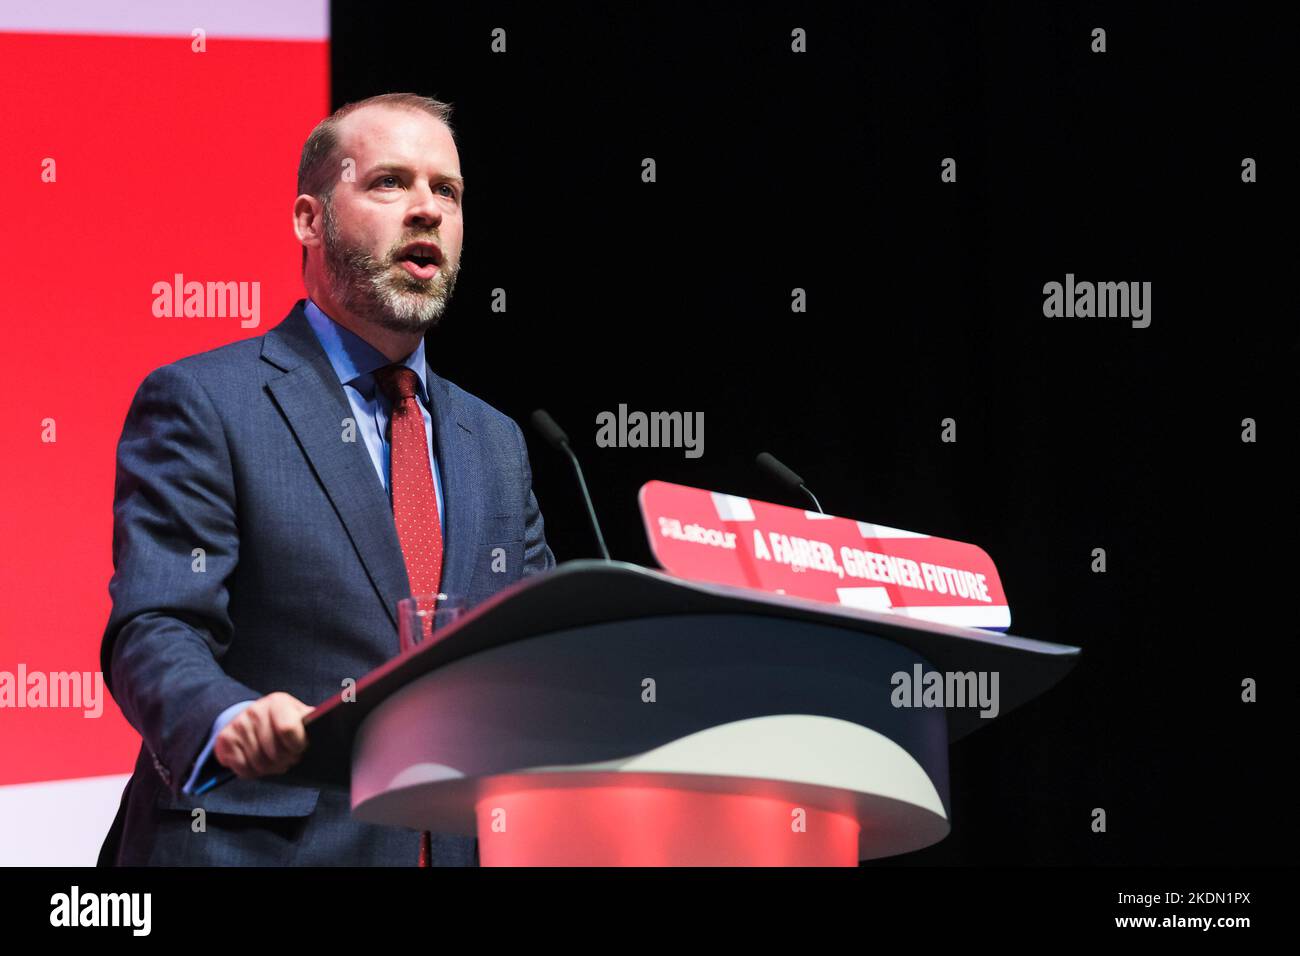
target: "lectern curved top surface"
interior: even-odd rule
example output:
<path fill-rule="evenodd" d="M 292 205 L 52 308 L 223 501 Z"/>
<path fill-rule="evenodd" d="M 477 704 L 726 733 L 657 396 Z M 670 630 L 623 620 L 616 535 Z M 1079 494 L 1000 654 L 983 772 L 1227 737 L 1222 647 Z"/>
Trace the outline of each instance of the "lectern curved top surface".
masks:
<path fill-rule="evenodd" d="M 546 573 L 526 578 L 470 611 L 451 626 L 435 632 L 434 640 L 395 658 L 360 679 L 353 699 L 345 702 L 340 694 L 320 704 L 306 720 L 310 745 L 302 761 L 286 776 L 305 781 L 348 783 L 353 740 L 363 720 L 394 692 L 443 665 L 501 645 L 580 627 L 673 615 L 754 615 L 770 619 L 821 624 L 886 639 L 914 651 L 940 672 L 995 671 L 1002 675 L 1001 714 L 1038 695 L 1061 679 L 1077 661 L 1081 649 L 994 632 L 909 618 L 890 612 L 844 607 L 811 600 L 677 578 L 655 570 L 623 562 L 584 560 L 567 562 Z M 949 711 L 949 737 L 953 741 L 988 723 L 973 712 Z"/>

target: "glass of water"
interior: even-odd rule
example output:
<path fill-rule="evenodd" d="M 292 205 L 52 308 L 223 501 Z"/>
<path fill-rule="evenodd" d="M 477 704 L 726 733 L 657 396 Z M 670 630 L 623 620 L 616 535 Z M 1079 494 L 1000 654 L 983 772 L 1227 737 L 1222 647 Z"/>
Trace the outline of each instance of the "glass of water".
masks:
<path fill-rule="evenodd" d="M 423 593 L 399 600 L 397 610 L 400 652 L 405 653 L 430 641 L 435 631 L 448 627 L 463 614 L 463 602 L 457 597 L 442 593 Z"/>

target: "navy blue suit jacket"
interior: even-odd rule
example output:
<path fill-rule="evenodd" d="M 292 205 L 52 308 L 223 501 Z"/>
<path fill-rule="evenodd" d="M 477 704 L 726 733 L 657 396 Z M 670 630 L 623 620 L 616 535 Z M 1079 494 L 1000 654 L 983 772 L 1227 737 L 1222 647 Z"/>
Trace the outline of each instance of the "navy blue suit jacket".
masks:
<path fill-rule="evenodd" d="M 100 649 L 104 679 L 126 718 L 142 737 L 141 751 L 100 854 L 100 864 L 307 865 L 416 865 L 418 831 L 355 822 L 346 788 L 302 786 L 276 776 L 233 781 L 197 797 L 179 793 L 219 713 L 235 702 L 283 690 L 312 706 L 338 693 L 347 678 L 358 679 L 399 653 L 395 604 L 411 592 L 390 503 L 362 440 L 344 441 L 345 423 L 353 414 L 343 389 L 298 301 L 286 319 L 262 336 L 230 344 L 156 369 L 144 379 L 130 406 L 118 447 L 114 508 L 112 608 Z M 436 449 L 446 503 L 442 589 L 474 606 L 521 577 L 553 568 L 522 432 L 511 418 L 429 370 Z M 475 838 L 434 834 L 434 865 L 477 863 Z M 206 832 L 193 832 L 193 808 L 206 808 Z M 492 568 L 496 549 L 505 549 L 505 571 Z"/>

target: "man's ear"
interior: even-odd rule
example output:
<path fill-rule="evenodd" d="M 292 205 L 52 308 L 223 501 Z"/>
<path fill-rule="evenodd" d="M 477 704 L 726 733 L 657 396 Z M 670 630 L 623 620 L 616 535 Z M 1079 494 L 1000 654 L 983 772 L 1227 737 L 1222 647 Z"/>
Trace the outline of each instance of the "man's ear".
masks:
<path fill-rule="evenodd" d="M 317 198 L 308 194 L 302 194 L 296 198 L 293 207 L 293 226 L 295 234 L 304 247 L 318 246 L 322 244 L 324 228 L 323 203 Z"/>

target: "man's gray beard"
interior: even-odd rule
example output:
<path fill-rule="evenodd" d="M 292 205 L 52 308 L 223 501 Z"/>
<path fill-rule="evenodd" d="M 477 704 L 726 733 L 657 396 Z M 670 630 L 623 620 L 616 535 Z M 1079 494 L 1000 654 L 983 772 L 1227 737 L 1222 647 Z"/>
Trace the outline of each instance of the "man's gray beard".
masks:
<path fill-rule="evenodd" d="M 445 257 L 437 274 L 429 280 L 418 279 L 401 268 L 400 275 L 360 247 L 346 243 L 340 235 L 330 204 L 327 200 L 324 205 L 324 258 L 326 275 L 334 301 L 353 315 L 399 333 L 424 333 L 435 325 L 442 316 L 454 289 L 459 269 L 459 260 L 449 265 Z"/>

